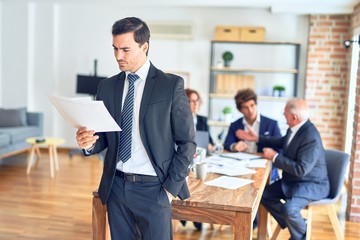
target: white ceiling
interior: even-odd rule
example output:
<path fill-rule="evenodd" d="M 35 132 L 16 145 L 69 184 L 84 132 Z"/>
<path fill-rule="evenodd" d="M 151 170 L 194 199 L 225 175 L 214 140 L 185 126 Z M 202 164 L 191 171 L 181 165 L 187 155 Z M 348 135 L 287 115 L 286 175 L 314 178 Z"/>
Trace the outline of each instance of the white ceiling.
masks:
<path fill-rule="evenodd" d="M 192 7 L 230 7 L 253 8 L 260 8 L 267 9 L 274 13 L 312 14 L 348 14 L 353 12 L 353 7 L 360 2 L 360 0 L 131 0 L 133 1 L 125 0 L 94 0 L 97 1 L 106 2 L 123 6 L 162 6 L 185 7 L 187 6 Z"/>
<path fill-rule="evenodd" d="M 360 2 L 360 0 L 0 0 L 0 2 L 4 1 L 43 2 L 69 3 L 79 2 L 83 2 L 87 4 L 93 3 L 106 4 L 110 4 L 118 6 L 155 7 L 164 7 L 168 6 L 175 7 L 215 7 L 258 8 L 267 9 L 271 12 L 276 13 L 309 14 L 348 14 L 353 13 L 353 7 Z"/>

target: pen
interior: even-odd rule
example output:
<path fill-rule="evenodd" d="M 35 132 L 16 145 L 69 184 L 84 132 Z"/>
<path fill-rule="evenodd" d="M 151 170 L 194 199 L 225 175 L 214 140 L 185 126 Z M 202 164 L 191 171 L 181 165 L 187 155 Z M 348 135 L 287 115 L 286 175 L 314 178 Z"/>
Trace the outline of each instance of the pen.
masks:
<path fill-rule="evenodd" d="M 215 165 L 220 167 L 224 167 L 223 166 L 222 164 L 212 163 L 211 164 L 211 165 Z"/>
<path fill-rule="evenodd" d="M 219 155 L 222 157 L 233 159 L 241 161 L 251 160 L 260 159 L 261 157 L 248 158 L 244 159 L 234 157 L 225 155 Z"/>

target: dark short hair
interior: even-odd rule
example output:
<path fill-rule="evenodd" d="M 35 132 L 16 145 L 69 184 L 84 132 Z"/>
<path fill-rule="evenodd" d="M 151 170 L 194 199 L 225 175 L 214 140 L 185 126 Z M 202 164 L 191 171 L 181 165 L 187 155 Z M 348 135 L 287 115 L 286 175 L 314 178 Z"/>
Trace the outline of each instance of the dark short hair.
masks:
<path fill-rule="evenodd" d="M 241 109 L 242 104 L 248 101 L 253 100 L 254 100 L 255 104 L 257 104 L 257 96 L 253 89 L 247 88 L 247 89 L 243 89 L 238 91 L 234 98 L 236 103 L 236 106 L 238 110 L 242 110 Z"/>
<path fill-rule="evenodd" d="M 196 94 L 198 98 L 199 103 L 201 104 L 202 102 L 202 100 L 199 93 L 195 90 L 188 88 L 186 88 L 185 91 L 186 94 L 189 99 L 192 94 Z"/>
<path fill-rule="evenodd" d="M 134 39 L 137 44 L 138 42 L 141 47 L 146 41 L 149 45 L 150 35 L 150 31 L 146 23 L 140 19 L 135 17 L 128 17 L 119 20 L 114 23 L 112 27 L 112 35 L 114 36 L 131 32 L 135 33 L 134 34 Z M 148 54 L 148 50 L 146 54 L 147 55 Z"/>

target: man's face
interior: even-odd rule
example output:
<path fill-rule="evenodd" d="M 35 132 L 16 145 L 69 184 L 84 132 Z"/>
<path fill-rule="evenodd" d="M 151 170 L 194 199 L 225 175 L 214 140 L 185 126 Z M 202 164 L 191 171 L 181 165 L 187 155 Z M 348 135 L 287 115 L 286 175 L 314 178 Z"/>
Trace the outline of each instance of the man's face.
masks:
<path fill-rule="evenodd" d="M 241 105 L 241 107 L 240 111 L 244 116 L 246 121 L 248 122 L 252 122 L 256 120 L 257 116 L 257 106 L 254 100 L 249 100 Z"/>
<path fill-rule="evenodd" d="M 296 125 L 295 121 L 295 117 L 294 114 L 291 113 L 289 108 L 286 106 L 284 110 L 284 113 L 283 113 L 286 119 L 287 123 L 290 128 Z"/>
<path fill-rule="evenodd" d="M 121 71 L 129 71 L 133 73 L 137 71 L 145 62 L 147 58 L 146 54 L 148 47 L 148 43 L 145 43 L 141 46 L 135 42 L 133 32 L 132 32 L 122 34 L 113 36 L 113 43 L 114 55 L 118 63 L 119 67 Z"/>

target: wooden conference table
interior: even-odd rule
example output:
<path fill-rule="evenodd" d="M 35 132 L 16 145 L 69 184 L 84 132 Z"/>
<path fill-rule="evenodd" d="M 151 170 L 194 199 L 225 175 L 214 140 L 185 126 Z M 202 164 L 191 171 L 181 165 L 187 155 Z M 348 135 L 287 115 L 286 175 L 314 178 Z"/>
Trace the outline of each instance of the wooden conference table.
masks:
<path fill-rule="evenodd" d="M 205 185 L 203 180 L 196 179 L 192 172 L 189 176 L 188 184 L 192 196 L 184 201 L 175 198 L 172 202 L 172 218 L 175 219 L 226 225 L 230 225 L 234 226 L 234 240 L 245 239 L 252 240 L 252 223 L 259 208 L 258 231 L 258 239 L 266 239 L 267 213 L 266 209 L 262 206 L 259 207 L 264 188 L 268 182 L 271 169 L 271 162 L 267 162 L 266 168 L 258 168 L 256 174 L 242 176 L 240 177 L 254 180 L 255 182 L 234 190 Z M 101 203 L 96 191 L 94 192 L 93 205 L 93 240 L 104 240 L 106 237 L 106 208 Z M 208 173 L 205 182 L 218 177 L 221 175 L 212 173 Z"/>

